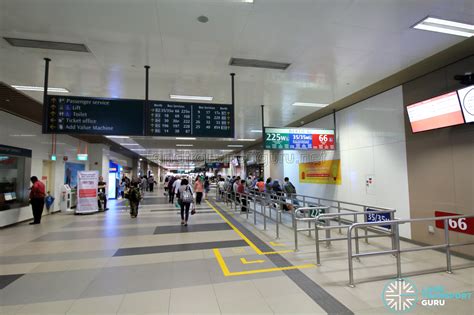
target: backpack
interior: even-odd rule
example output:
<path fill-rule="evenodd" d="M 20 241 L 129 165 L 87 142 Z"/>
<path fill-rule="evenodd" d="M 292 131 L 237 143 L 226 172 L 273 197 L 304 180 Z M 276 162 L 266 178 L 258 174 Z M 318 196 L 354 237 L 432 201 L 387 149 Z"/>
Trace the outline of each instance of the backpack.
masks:
<path fill-rule="evenodd" d="M 293 194 L 296 193 L 296 189 L 292 183 L 290 182 L 288 182 L 288 185 L 290 189 L 289 188 L 289 192 Z"/>
<path fill-rule="evenodd" d="M 180 200 L 184 203 L 192 203 L 194 199 L 193 200 L 193 195 L 189 187 L 190 186 L 186 186 L 186 187 L 182 193 L 180 195 Z"/>
<path fill-rule="evenodd" d="M 130 200 L 137 201 L 141 199 L 141 197 L 140 190 L 136 187 L 132 187 L 129 192 L 129 194 Z"/>

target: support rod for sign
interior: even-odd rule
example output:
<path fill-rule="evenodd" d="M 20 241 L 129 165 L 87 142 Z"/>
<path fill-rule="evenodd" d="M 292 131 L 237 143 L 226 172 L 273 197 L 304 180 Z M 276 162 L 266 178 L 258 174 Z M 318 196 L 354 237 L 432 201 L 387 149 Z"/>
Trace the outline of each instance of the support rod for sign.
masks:
<path fill-rule="evenodd" d="M 262 134 L 264 138 L 264 130 L 265 126 L 264 115 L 264 106 L 262 103 L 261 108 L 261 122 Z M 262 143 L 262 146 L 265 147 L 265 139 Z"/>
<path fill-rule="evenodd" d="M 49 120 L 47 120 L 47 110 L 46 112 L 48 94 L 48 90 L 49 70 L 49 64 L 51 60 L 50 58 L 44 58 L 45 62 L 45 73 L 44 82 L 43 101 L 43 132 L 46 133 L 47 129 L 47 124 L 45 123 Z"/>
<path fill-rule="evenodd" d="M 337 110 L 333 109 L 333 117 L 334 133 L 334 150 L 336 150 L 337 141 L 336 132 L 337 127 L 336 116 L 336 111 Z"/>
<path fill-rule="evenodd" d="M 145 76 L 146 74 L 145 81 L 145 100 L 148 101 L 149 99 L 149 72 L 150 66 L 148 65 L 146 65 L 144 66 L 145 70 Z"/>
<path fill-rule="evenodd" d="M 235 83 L 234 81 L 235 77 L 235 73 L 230 73 L 231 79 L 231 102 L 233 110 L 233 115 L 235 115 Z M 235 137 L 235 133 L 234 126 L 232 126 L 232 136 Z M 232 119 L 234 119 L 233 117 Z"/>

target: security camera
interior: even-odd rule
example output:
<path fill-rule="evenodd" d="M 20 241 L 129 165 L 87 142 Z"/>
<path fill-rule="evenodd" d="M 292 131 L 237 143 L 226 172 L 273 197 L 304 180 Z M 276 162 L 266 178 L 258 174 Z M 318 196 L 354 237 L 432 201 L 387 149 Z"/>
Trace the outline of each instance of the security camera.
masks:
<path fill-rule="evenodd" d="M 463 85 L 469 86 L 474 84 L 474 74 L 470 72 L 469 72 L 462 75 L 455 75 L 454 78 L 457 82 L 458 81 Z"/>

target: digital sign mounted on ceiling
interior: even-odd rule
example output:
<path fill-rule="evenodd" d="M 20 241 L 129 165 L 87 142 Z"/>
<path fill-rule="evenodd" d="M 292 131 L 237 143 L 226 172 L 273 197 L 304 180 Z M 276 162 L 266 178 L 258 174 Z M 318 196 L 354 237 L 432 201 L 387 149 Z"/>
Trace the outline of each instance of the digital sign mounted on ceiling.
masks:
<path fill-rule="evenodd" d="M 144 101 L 140 100 L 118 99 L 93 98 L 89 97 L 63 96 L 49 95 L 48 102 L 43 108 L 43 133 L 70 134 L 118 135 L 144 135 Z"/>
<path fill-rule="evenodd" d="M 116 135 L 133 136 L 208 137 L 234 138 L 234 105 L 220 104 L 185 103 L 178 102 L 133 100 L 129 99 L 110 99 L 72 96 L 63 96 L 49 95 L 48 101 L 43 110 L 43 133 L 70 134 Z"/>
<path fill-rule="evenodd" d="M 153 136 L 179 136 L 234 138 L 234 110 L 232 105 L 226 104 L 213 104 L 191 103 L 160 101 L 149 101 L 146 112 L 147 134 Z"/>
<path fill-rule="evenodd" d="M 289 150 L 335 150 L 336 147 L 334 130 L 303 128 L 289 128 L 264 127 L 264 149 Z"/>
<path fill-rule="evenodd" d="M 461 107 L 464 117 L 466 123 L 470 123 L 474 122 L 474 86 L 471 86 L 464 88 L 457 91 L 461 105 Z"/>

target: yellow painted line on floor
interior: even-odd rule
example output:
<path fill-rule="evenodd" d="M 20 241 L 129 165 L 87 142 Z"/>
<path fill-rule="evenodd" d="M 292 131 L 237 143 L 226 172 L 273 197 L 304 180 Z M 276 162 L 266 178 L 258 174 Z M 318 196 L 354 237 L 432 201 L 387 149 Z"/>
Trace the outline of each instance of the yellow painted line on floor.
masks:
<path fill-rule="evenodd" d="M 280 267 L 261 269 L 252 270 L 237 272 L 231 272 L 228 268 L 219 250 L 220 249 L 213 249 L 215 256 L 217 261 L 220 266 L 224 276 L 237 276 L 255 274 L 289 270 L 301 269 L 317 267 L 313 264 L 298 265 L 296 266 Z"/>
<path fill-rule="evenodd" d="M 247 261 L 246 258 L 240 258 L 240 260 L 242 263 L 243 264 L 252 264 L 263 263 L 266 261 L 262 260 L 259 260 Z"/>
<path fill-rule="evenodd" d="M 270 245 L 277 247 L 281 247 L 285 246 L 285 244 L 274 242 L 269 242 Z"/>
<path fill-rule="evenodd" d="M 293 250 L 274 251 L 270 252 L 263 252 L 251 241 L 238 229 L 228 220 L 225 217 L 219 210 L 206 200 L 206 203 L 234 230 L 258 255 L 265 255 L 280 254 L 294 252 Z"/>

